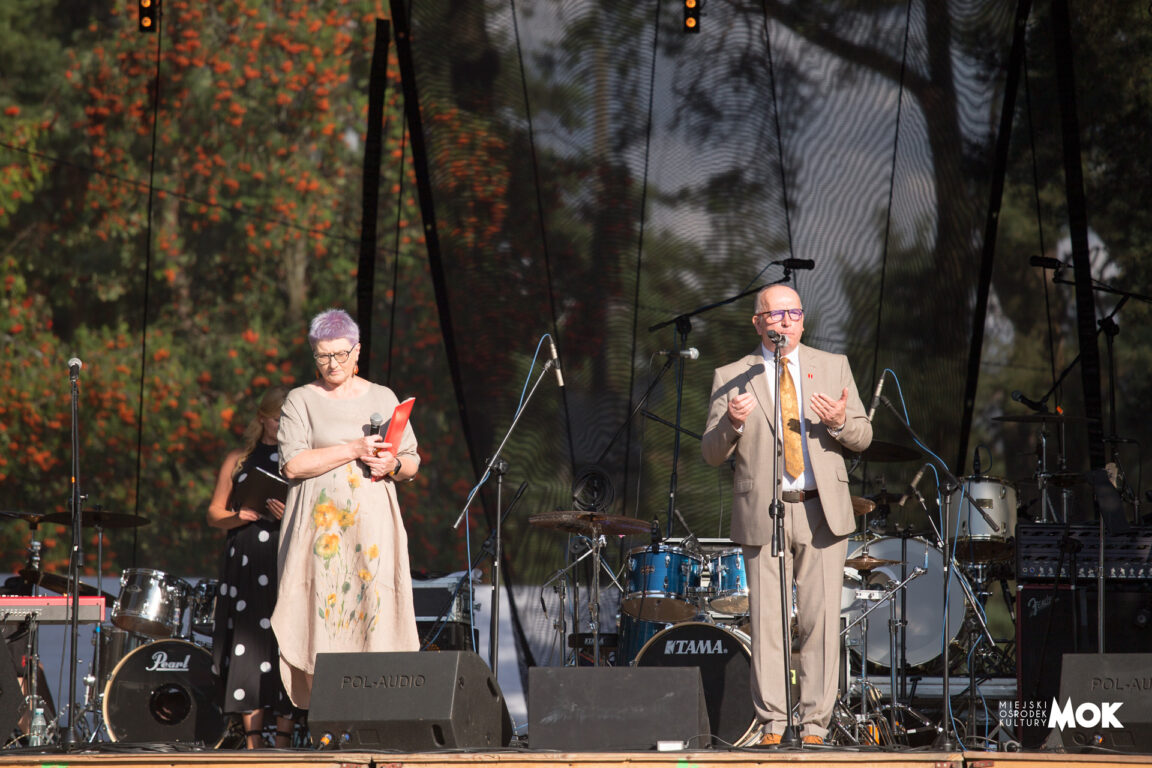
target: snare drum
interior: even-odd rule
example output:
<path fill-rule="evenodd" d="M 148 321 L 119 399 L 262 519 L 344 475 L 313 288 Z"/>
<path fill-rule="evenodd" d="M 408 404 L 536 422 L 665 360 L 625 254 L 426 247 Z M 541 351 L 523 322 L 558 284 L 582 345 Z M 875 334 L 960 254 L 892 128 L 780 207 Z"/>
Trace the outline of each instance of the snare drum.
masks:
<path fill-rule="evenodd" d="M 681 548 L 659 544 L 634 549 L 628 553 L 627 568 L 627 590 L 621 603 L 622 610 L 635 617 L 648 621 L 673 622 L 691 619 L 699 614 L 695 601 L 700 588 L 702 557 Z"/>
<path fill-rule="evenodd" d="M 748 584 L 745 572 L 743 551 L 738 548 L 732 548 L 711 556 L 708 562 L 710 581 L 708 595 L 710 609 L 718 613 L 742 616 L 749 612 Z"/>
<path fill-rule="evenodd" d="M 156 638 L 170 637 L 180 632 L 190 590 L 188 583 L 158 570 L 146 569 L 127 569 L 122 572 L 120 593 L 113 605 L 112 620 L 115 625 L 123 629 Z"/>
<path fill-rule="evenodd" d="M 961 479 L 961 486 L 951 494 L 948 506 L 949 516 L 946 526 L 946 540 L 955 541 L 955 556 L 958 560 L 970 562 L 992 562 L 1010 558 L 1013 553 L 1011 538 L 1014 537 L 1017 518 L 1017 494 L 1014 485 L 1006 480 L 990 477 L 967 477 Z"/>
<path fill-rule="evenodd" d="M 220 582 L 215 579 L 204 579 L 197 583 L 192 597 L 191 610 L 191 627 L 193 631 L 205 635 L 212 636 L 214 631 L 217 600 L 220 593 Z"/>

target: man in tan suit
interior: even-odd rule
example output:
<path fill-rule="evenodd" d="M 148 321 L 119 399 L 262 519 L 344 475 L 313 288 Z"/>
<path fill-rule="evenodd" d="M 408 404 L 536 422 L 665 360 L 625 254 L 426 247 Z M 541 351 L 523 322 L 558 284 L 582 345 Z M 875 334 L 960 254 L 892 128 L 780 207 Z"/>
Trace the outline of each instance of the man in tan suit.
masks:
<path fill-rule="evenodd" d="M 795 582 L 798 634 L 795 640 L 800 662 L 797 732 L 806 744 L 823 744 L 836 700 L 839 656 L 839 614 L 848 536 L 856 529 L 843 450 L 862 452 L 872 441 L 872 429 L 859 396 L 847 358 L 799 344 L 805 321 L 800 296 L 789 286 L 773 285 L 758 293 L 753 321 L 762 346 L 749 356 L 715 370 L 708 421 L 701 445 L 704 460 L 715 467 L 732 458 L 735 463 L 731 538 L 742 545 L 749 586 L 752 651 L 752 697 L 763 734 L 760 744 L 777 744 L 787 723 L 785 673 L 779 579 L 781 558 L 771 556 L 773 523 L 771 516 L 778 442 L 773 432 L 777 390 L 781 390 L 783 448 L 781 486 L 784 516 L 784 571 Z M 775 335 L 781 344 L 781 379 L 775 375 Z"/>

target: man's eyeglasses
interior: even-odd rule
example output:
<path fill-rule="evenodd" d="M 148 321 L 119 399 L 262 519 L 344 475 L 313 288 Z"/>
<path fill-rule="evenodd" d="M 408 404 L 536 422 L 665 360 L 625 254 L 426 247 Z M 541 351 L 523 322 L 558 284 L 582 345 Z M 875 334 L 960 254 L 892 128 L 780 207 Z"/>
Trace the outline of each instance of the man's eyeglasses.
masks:
<path fill-rule="evenodd" d="M 789 309 L 781 309 L 765 311 L 756 313 L 756 316 L 765 317 L 768 323 L 773 323 L 781 322 L 786 313 L 791 321 L 796 322 L 800 321 L 804 315 L 804 310 L 801 308 L 793 308 Z"/>
<path fill-rule="evenodd" d="M 337 363 L 342 364 L 348 360 L 352 350 L 352 349 L 326 354 L 314 354 L 313 356 L 318 365 L 325 365 L 334 359 Z"/>

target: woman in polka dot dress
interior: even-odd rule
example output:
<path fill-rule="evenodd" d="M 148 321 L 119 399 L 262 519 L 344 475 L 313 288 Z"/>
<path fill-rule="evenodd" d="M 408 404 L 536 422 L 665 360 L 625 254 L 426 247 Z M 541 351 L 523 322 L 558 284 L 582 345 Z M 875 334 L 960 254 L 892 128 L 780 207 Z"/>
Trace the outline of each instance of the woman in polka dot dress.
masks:
<path fill-rule="evenodd" d="M 280 521 L 286 508 L 281 500 L 266 499 L 263 511 L 245 507 L 236 509 L 233 500 L 259 466 L 275 475 L 279 473 L 277 435 L 281 408 L 286 395 L 284 388 L 271 388 L 262 398 L 256 417 L 245 431 L 245 446 L 230 453 L 222 465 L 207 514 L 208 524 L 228 531 L 217 596 L 213 640 L 214 671 L 222 677 L 223 711 L 242 717 L 248 748 L 255 749 L 265 745 L 263 730 L 269 713 L 276 717 L 276 747 L 290 747 L 293 724 L 293 709 L 280 678 L 277 643 L 270 622 L 277 594 L 277 552 Z"/>

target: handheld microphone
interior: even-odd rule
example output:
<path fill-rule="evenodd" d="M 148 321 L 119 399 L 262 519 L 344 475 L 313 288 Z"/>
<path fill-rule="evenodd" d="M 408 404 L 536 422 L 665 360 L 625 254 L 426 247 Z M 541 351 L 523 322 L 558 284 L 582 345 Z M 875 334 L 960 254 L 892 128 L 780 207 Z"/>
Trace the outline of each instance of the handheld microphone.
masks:
<path fill-rule="evenodd" d="M 1039 267 L 1047 269 L 1060 270 L 1067 266 L 1065 263 L 1058 259 L 1052 257 L 1032 256 L 1029 260 L 1030 265 L 1034 267 Z"/>
<path fill-rule="evenodd" d="M 70 377 L 71 381 L 75 381 L 79 378 L 79 373 L 83 366 L 82 362 L 79 358 L 73 357 L 68 362 Z"/>
<path fill-rule="evenodd" d="M 549 336 L 550 351 L 558 385 L 561 389 L 565 386 L 559 361 L 557 349 L 551 336 Z"/>
<path fill-rule="evenodd" d="M 371 414 L 369 422 L 369 435 L 379 435 L 384 421 L 383 416 L 377 412 Z M 383 453 L 384 449 L 378 448 L 375 455 L 379 456 Z"/>
<path fill-rule="evenodd" d="M 902 507 L 911 495 L 920 496 L 917 486 L 926 471 L 931 465 L 925 462 L 921 467 L 908 486 L 897 504 Z"/>
<path fill-rule="evenodd" d="M 814 269 L 815 263 L 813 259 L 803 259 L 789 258 L 778 263 L 788 270 L 810 270 Z"/>
<path fill-rule="evenodd" d="M 670 350 L 666 349 L 660 350 L 657 354 L 661 356 L 680 357 L 687 359 L 694 360 L 699 359 L 699 349 L 692 347 L 681 350 Z"/>
<path fill-rule="evenodd" d="M 1037 413 L 1049 413 L 1045 400 L 1039 402 L 1031 400 L 1022 394 L 1020 390 L 1016 390 L 1011 393 L 1011 399 L 1024 405 Z"/>
<path fill-rule="evenodd" d="M 879 403 L 887 371 L 885 369 L 878 380 L 867 415 L 867 419 L 871 423 Z"/>

